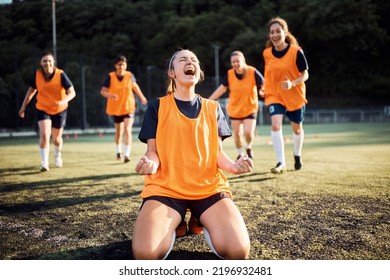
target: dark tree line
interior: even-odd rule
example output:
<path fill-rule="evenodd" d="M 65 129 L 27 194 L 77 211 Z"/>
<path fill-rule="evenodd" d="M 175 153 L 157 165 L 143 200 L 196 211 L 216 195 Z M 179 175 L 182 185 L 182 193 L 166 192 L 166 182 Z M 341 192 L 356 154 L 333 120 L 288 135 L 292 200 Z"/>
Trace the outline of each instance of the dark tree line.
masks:
<path fill-rule="evenodd" d="M 290 30 L 298 39 L 308 59 L 310 78 L 307 84 L 310 108 L 375 107 L 390 105 L 390 68 L 386 65 L 390 58 L 387 48 L 389 44 L 390 3 L 383 0 L 172 0 L 65 0 L 56 2 L 57 64 L 66 71 L 75 85 L 77 96 L 70 108 L 68 126 L 79 127 L 83 125 L 81 113 L 85 108 L 89 126 L 103 126 L 108 122 L 104 112 L 105 101 L 99 94 L 102 81 L 109 71 L 113 70 L 113 59 L 119 54 L 126 55 L 130 63 L 129 68 L 135 73 L 144 93 L 150 98 L 164 94 L 166 61 L 177 48 L 190 48 L 199 56 L 205 70 L 206 80 L 201 86 L 203 95 L 209 96 L 215 87 L 215 50 L 218 49 L 220 77 L 230 68 L 229 55 L 235 49 L 243 51 L 249 64 L 263 71 L 262 53 L 268 36 L 266 25 L 270 18 L 279 15 L 288 21 Z M 23 122 L 17 118 L 17 112 L 23 99 L 34 70 L 38 67 L 40 53 L 45 49 L 52 49 L 52 0 L 15 0 L 12 4 L 0 5 L 0 128 L 19 128 L 34 126 L 33 104 L 28 105 L 30 112 Z"/>

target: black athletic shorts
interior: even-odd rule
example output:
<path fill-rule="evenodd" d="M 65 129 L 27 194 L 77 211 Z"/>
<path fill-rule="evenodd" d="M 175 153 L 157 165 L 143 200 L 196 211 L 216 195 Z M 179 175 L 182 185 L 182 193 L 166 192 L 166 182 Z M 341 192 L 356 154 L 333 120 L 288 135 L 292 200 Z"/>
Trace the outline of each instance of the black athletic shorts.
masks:
<path fill-rule="evenodd" d="M 257 119 L 257 113 L 253 113 L 255 114 L 252 114 L 242 118 L 234 118 L 229 116 L 230 120 L 237 120 L 252 119 Z"/>
<path fill-rule="evenodd" d="M 226 198 L 231 198 L 226 192 L 221 192 L 206 198 L 198 200 L 189 200 L 177 199 L 168 197 L 160 196 L 151 196 L 143 199 L 143 204 L 142 202 L 141 208 L 146 201 L 150 200 L 154 200 L 158 201 L 167 206 L 177 211 L 181 216 L 183 220 L 188 208 L 194 217 L 199 220 L 200 216 L 210 207 L 220 200 Z"/>
<path fill-rule="evenodd" d="M 127 114 L 119 116 L 113 115 L 114 123 L 119 123 L 123 122 L 125 118 L 134 118 L 134 114 Z"/>
<path fill-rule="evenodd" d="M 57 114 L 53 115 L 48 114 L 42 110 L 36 109 L 37 116 L 37 120 L 38 122 L 42 120 L 49 119 L 51 119 L 52 123 L 52 127 L 55 128 L 59 129 L 65 127 L 66 123 L 67 115 L 67 109 Z"/>

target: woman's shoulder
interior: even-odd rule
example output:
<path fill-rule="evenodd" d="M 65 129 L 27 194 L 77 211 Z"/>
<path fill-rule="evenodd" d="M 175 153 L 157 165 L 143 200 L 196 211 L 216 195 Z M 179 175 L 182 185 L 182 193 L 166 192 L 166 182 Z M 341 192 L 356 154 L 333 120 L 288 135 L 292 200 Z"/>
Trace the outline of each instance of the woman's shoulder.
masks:
<path fill-rule="evenodd" d="M 160 102 L 160 98 L 162 97 L 157 97 L 159 98 L 152 98 L 148 100 L 148 105 L 153 105 L 161 103 Z"/>
<path fill-rule="evenodd" d="M 217 100 L 213 100 L 203 97 L 199 95 L 198 96 L 198 102 L 199 102 L 205 105 L 206 106 L 216 106 L 216 108 L 219 104 Z"/>
<path fill-rule="evenodd" d="M 235 69 L 234 71 L 234 68 L 230 68 L 229 70 L 228 68 L 227 74 L 232 73 L 234 73 Z"/>
<path fill-rule="evenodd" d="M 153 99 L 148 99 L 147 107 L 146 112 L 146 114 L 154 114 L 156 115 L 159 109 L 159 107 L 160 103 L 158 98 L 151 98 Z"/>
<path fill-rule="evenodd" d="M 255 72 L 257 70 L 254 66 L 248 65 L 247 64 L 248 70 Z"/>
<path fill-rule="evenodd" d="M 289 46 L 291 50 L 293 50 L 295 52 L 302 51 L 302 48 L 298 45 L 289 44 L 291 45 Z"/>
<path fill-rule="evenodd" d="M 160 105 L 161 101 L 160 103 L 161 98 L 164 98 L 166 96 L 161 97 L 148 99 L 148 107 L 152 108 L 153 110 L 158 111 L 158 109 Z"/>
<path fill-rule="evenodd" d="M 263 54 L 270 53 L 272 52 L 272 46 L 268 47 L 267 47 L 263 50 Z"/>

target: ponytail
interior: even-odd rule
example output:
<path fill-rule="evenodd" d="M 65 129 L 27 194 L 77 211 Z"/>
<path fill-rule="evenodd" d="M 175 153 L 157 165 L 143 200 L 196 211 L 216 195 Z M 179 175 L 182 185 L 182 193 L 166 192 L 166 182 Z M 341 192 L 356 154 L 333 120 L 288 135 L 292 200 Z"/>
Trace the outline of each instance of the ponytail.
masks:
<path fill-rule="evenodd" d="M 172 55 L 172 56 L 169 61 L 168 66 L 168 73 L 167 71 L 168 79 L 167 84 L 168 84 L 166 92 L 166 95 L 169 95 L 175 92 L 176 89 L 176 85 L 174 79 L 170 77 L 170 71 L 172 71 L 174 70 L 173 63 L 174 59 L 176 56 L 182 49 L 181 49 L 177 51 Z"/>

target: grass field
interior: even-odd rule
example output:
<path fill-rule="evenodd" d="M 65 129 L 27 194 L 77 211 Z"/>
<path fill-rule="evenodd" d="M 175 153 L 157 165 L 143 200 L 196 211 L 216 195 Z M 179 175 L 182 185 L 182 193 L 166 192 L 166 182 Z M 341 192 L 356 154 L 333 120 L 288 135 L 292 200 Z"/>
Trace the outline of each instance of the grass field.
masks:
<path fill-rule="evenodd" d="M 334 259 L 343 260 L 390 260 L 390 127 L 388 123 L 368 124 L 329 124 L 305 126 L 305 142 L 303 152 L 303 170 L 293 172 L 293 147 L 290 127 L 285 126 L 288 173 L 276 176 L 268 171 L 276 164 L 273 148 L 269 144 L 270 126 L 258 126 L 254 148 L 255 156 L 255 168 L 253 173 L 237 176 L 228 174 L 235 201 L 242 213 L 247 224 L 251 240 L 250 259 L 281 260 L 293 260 L 297 259 L 314 260 Z M 113 135 L 105 135 L 101 138 L 96 135 L 80 136 L 65 140 L 63 154 L 64 168 L 54 169 L 53 148 L 51 144 L 51 171 L 43 173 L 39 172 L 38 138 L 0 139 L 0 259 L 85 259 L 89 260 L 108 259 L 132 259 L 131 248 L 132 229 L 141 201 L 139 194 L 143 187 L 143 178 L 134 172 L 135 162 L 145 151 L 146 145 L 139 142 L 135 134 L 132 152 L 132 161 L 126 164 L 116 161 Z M 202 235 L 188 235 L 177 240 L 169 259 L 215 259 Z M 225 151 L 235 159 L 235 153 L 232 138 L 224 141 Z"/>

